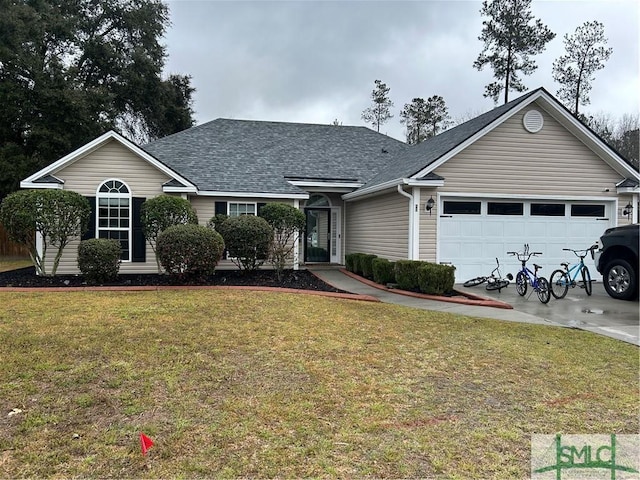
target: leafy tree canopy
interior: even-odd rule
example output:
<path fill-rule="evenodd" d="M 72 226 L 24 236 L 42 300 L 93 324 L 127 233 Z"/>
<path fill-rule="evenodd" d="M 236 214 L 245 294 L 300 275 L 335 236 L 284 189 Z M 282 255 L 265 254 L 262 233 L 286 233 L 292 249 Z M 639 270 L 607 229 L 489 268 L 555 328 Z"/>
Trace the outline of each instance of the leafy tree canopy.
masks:
<path fill-rule="evenodd" d="M 553 62 L 553 79 L 561 85 L 556 94 L 577 116 L 579 105 L 587 105 L 591 102 L 588 95 L 591 90 L 595 72 L 603 68 L 614 49 L 606 47 L 607 40 L 604 33 L 604 25 L 596 21 L 591 22 L 585 22 L 582 26 L 578 27 L 573 35 L 565 34 L 564 39 L 566 53 Z"/>
<path fill-rule="evenodd" d="M 159 235 L 165 230 L 171 226 L 186 224 L 197 224 L 198 220 L 197 215 L 190 202 L 186 199 L 180 197 L 163 194 L 147 200 L 142 204 L 141 211 L 141 219 L 143 234 L 155 253 L 159 272 L 160 270 L 160 262 L 157 254 L 157 250 L 156 246 Z"/>
<path fill-rule="evenodd" d="M 0 198 L 17 188 L 19 180 L 110 129 L 114 129 L 139 142 L 173 133 L 192 126 L 191 96 L 194 90 L 190 85 L 190 77 L 175 75 L 163 80 L 161 74 L 165 57 L 165 49 L 159 42 L 169 22 L 168 9 L 160 0 L 67 0 L 61 3 L 50 0 L 0 0 L 0 170 L 4 171 L 0 185 Z"/>
<path fill-rule="evenodd" d="M 407 132 L 407 143 L 412 144 L 418 144 L 426 139 L 436 135 L 447 128 L 452 123 L 444 100 L 441 96 L 435 95 L 426 100 L 419 98 L 414 98 L 410 104 L 405 105 L 401 113 L 401 123 L 406 124 Z"/>
<path fill-rule="evenodd" d="M 299 235 L 304 229 L 306 225 L 306 218 L 304 213 L 291 205 L 278 202 L 271 202 L 262 207 L 260 214 L 272 228 L 274 236 L 271 251 L 271 261 L 277 273 L 278 278 L 280 281 L 287 261 L 291 257 Z"/>
<path fill-rule="evenodd" d="M 22 190 L 13 193 L 4 198 L 0 207 L 0 219 L 8 233 L 9 238 L 17 243 L 24 245 L 28 248 L 31 259 L 38 274 L 48 275 L 46 257 L 48 248 L 52 246 L 56 248 L 50 275 L 55 275 L 65 246 L 73 239 L 79 236 L 86 230 L 90 215 L 91 208 L 88 200 L 76 192 L 65 190 L 51 189 L 53 190 Z M 36 244 L 36 232 L 41 233 L 42 247 L 39 251 Z"/>
<path fill-rule="evenodd" d="M 639 168 L 640 154 L 640 118 L 637 114 L 624 114 L 617 120 L 612 118 L 611 115 L 600 113 L 588 117 L 582 114 L 578 114 L 578 118 L 586 124 L 628 161 L 636 170 Z"/>
<path fill-rule="evenodd" d="M 518 74 L 530 75 L 538 68 L 531 56 L 539 54 L 544 50 L 547 43 L 556 36 L 539 18 L 534 20 L 531 10 L 531 0 L 485 0 L 480 14 L 489 18 L 483 22 L 482 34 L 478 38 L 484 42 L 483 49 L 472 66 L 481 71 L 487 64 L 493 69 L 495 81 L 486 86 L 484 96 L 491 97 L 496 104 L 500 95 L 504 90 L 504 102 L 507 103 L 509 91 L 513 90 L 519 92 L 527 90 Z"/>

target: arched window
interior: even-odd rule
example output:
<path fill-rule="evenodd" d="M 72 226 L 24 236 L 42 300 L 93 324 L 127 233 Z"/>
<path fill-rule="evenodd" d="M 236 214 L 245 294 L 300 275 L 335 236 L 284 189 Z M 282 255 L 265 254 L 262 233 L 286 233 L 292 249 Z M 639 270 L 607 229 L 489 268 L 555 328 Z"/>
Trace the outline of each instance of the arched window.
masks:
<path fill-rule="evenodd" d="M 98 238 L 114 239 L 119 241 L 122 249 L 121 258 L 124 261 L 131 261 L 131 226 L 132 222 L 131 213 L 131 194 L 129 188 L 120 180 L 112 179 L 106 181 L 98 188 L 97 195 L 97 228 Z"/>
<path fill-rule="evenodd" d="M 331 205 L 327 197 L 321 194 L 311 194 L 305 205 L 306 208 L 326 207 L 330 207 Z"/>

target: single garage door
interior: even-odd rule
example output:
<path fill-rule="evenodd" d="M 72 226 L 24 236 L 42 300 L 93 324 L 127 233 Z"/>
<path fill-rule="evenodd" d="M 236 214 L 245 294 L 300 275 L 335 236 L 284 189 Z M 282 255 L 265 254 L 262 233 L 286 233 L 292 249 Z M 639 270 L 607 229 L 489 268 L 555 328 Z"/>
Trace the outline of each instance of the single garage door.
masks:
<path fill-rule="evenodd" d="M 594 244 L 606 228 L 613 226 L 615 214 L 615 203 L 611 201 L 576 201 L 483 199 L 442 197 L 438 228 L 438 262 L 456 265 L 456 281 L 461 282 L 479 275 L 488 275 L 496 265 L 495 258 L 500 260 L 503 274 L 511 273 L 515 275 L 521 265 L 514 257 L 507 255 L 506 251 L 522 251 L 525 243 L 529 243 L 531 251 L 542 252 L 542 256 L 532 258 L 529 263 L 536 263 L 543 266 L 541 274 L 547 278 L 564 261 L 576 259 L 571 252 L 565 252 L 562 248 L 585 249 Z M 585 260 L 591 271 L 594 279 L 599 278 L 592 260 L 589 255 Z"/>

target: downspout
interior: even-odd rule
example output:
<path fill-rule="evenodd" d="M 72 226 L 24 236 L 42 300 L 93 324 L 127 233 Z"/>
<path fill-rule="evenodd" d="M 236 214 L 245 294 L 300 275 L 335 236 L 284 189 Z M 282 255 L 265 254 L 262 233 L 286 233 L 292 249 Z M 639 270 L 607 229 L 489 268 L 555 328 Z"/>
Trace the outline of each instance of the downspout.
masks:
<path fill-rule="evenodd" d="M 409 198 L 409 217 L 408 248 L 408 260 L 414 260 L 414 250 L 413 246 L 414 240 L 414 200 L 413 196 L 405 191 L 404 190 L 401 185 L 397 185 L 397 189 L 398 193 L 408 198 Z"/>

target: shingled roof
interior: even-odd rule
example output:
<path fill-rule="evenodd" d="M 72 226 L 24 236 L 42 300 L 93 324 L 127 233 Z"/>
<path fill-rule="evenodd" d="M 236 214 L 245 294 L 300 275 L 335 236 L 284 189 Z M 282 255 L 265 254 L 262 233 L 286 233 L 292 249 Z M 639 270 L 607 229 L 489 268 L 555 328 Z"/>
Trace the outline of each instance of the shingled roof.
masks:
<path fill-rule="evenodd" d="M 345 198 L 365 195 L 409 179 L 425 181 L 444 180 L 433 176 L 428 167 L 446 159 L 510 115 L 534 101 L 541 99 L 555 109 L 559 115 L 566 117 L 564 121 L 580 131 L 581 139 L 597 149 L 621 172 L 628 176 L 627 166 L 621 169 L 618 164 L 627 162 L 613 151 L 593 132 L 573 118 L 569 112 L 543 88 L 539 88 L 414 146 L 409 145 L 364 127 L 240 120 L 218 119 L 160 139 L 142 147 L 149 154 L 193 183 L 200 192 L 270 194 L 283 196 L 306 194 L 298 185 L 315 180 L 321 183 L 344 184 L 358 189 L 347 194 Z M 422 172 L 421 178 L 416 178 Z"/>
<path fill-rule="evenodd" d="M 439 159 L 489 125 L 513 108 L 540 90 L 540 88 L 498 107 L 468 121 L 428 139 L 406 150 L 391 164 L 385 169 L 380 171 L 377 175 L 371 178 L 365 187 L 378 185 L 395 179 L 411 177 Z"/>
<path fill-rule="evenodd" d="M 287 178 L 321 179 L 325 181 L 365 183 L 410 147 L 399 141 L 364 127 L 323 125 L 243 120 L 218 119 L 154 141 L 142 147 L 147 152 L 194 183 L 200 191 L 283 194 L 307 193 L 288 182 Z"/>

